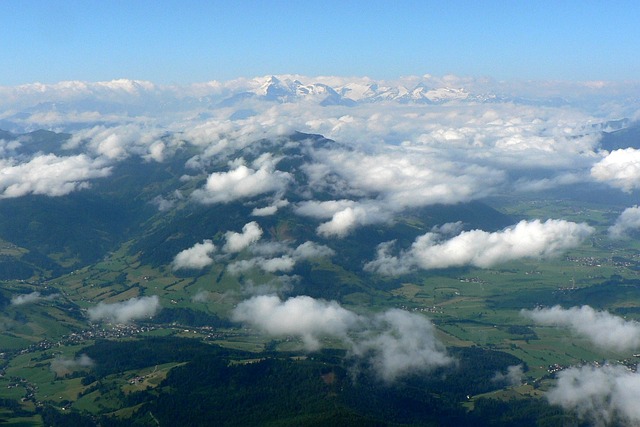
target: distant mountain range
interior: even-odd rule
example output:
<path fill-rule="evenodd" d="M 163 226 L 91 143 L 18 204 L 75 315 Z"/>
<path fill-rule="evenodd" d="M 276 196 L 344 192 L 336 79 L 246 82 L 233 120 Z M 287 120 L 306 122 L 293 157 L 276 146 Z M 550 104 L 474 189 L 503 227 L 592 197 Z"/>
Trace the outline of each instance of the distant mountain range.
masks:
<path fill-rule="evenodd" d="M 292 80 L 288 78 L 280 79 L 274 75 L 265 79 L 260 86 L 254 89 L 235 94 L 222 101 L 221 105 L 228 106 L 239 100 L 254 98 L 266 101 L 284 103 L 289 102 L 312 101 L 324 106 L 337 105 L 352 106 L 362 103 L 390 102 L 407 103 L 441 104 L 456 101 L 468 101 L 483 102 L 495 100 L 496 96 L 492 94 L 474 94 L 467 91 L 463 88 L 439 87 L 431 87 L 422 82 L 412 87 L 398 86 L 388 86 L 373 82 L 369 83 L 354 82 L 335 87 L 319 83 L 305 84 L 298 80 Z"/>
<path fill-rule="evenodd" d="M 282 104 L 299 102 L 327 107 L 334 106 L 352 107 L 377 103 L 387 103 L 405 105 L 438 105 L 454 103 L 484 103 L 507 102 L 543 105 L 562 105 L 568 102 L 561 98 L 531 98 L 500 95 L 489 90 L 469 88 L 439 80 L 428 80 L 412 79 L 390 83 L 364 78 L 340 79 L 323 78 L 332 84 L 315 81 L 302 81 L 304 77 L 288 76 L 268 76 L 220 83 L 216 81 L 183 87 L 157 85 L 151 82 L 123 79 L 104 82 L 90 82 L 72 81 L 49 84 L 35 83 L 12 87 L 0 87 L 0 110 L 4 110 L 4 114 L 0 115 L 0 128 L 18 132 L 30 131 L 37 128 L 25 126 L 25 122 L 44 122 L 54 116 L 77 114 L 78 123 L 110 125 L 110 121 L 117 122 L 115 115 L 125 114 L 131 117 L 143 114 L 152 114 L 157 117 L 178 112 L 227 108 L 247 109 L 257 102 Z M 91 122 L 92 114 L 96 115 L 95 122 Z M 71 124 L 66 130 L 75 129 Z"/>
<path fill-rule="evenodd" d="M 40 102 L 25 106 L 24 110 L 33 112 L 43 109 L 64 108 L 70 101 L 81 106 L 83 111 L 101 104 L 102 108 L 123 103 L 130 105 L 142 104 L 146 101 L 174 98 L 180 100 L 180 106 L 184 108 L 198 104 L 213 106 L 216 102 L 223 105 L 250 98 L 274 102 L 288 102 L 311 101 L 326 105 L 355 105 L 359 103 L 387 102 L 440 104 L 455 101 L 469 101 L 480 102 L 493 101 L 499 98 L 494 94 L 475 93 L 464 88 L 439 85 L 422 81 L 411 85 L 399 84 L 389 84 L 369 79 L 360 79 L 346 80 L 334 85 L 315 82 L 303 82 L 296 78 L 268 76 L 224 84 L 216 82 L 209 85 L 203 84 L 196 89 L 200 94 L 180 93 L 184 88 L 157 85 L 151 82 L 125 79 L 93 83 L 70 81 L 47 85 L 36 83 L 10 88 L 1 88 L 0 92 L 10 92 L 15 96 L 21 96 L 26 103 L 32 97 Z M 97 104 L 87 105 L 90 99 Z M 207 96 L 198 96 L 203 92 L 208 92 Z M 163 103 L 162 107 L 172 107 Z M 48 102 L 41 101 L 48 98 Z"/>
<path fill-rule="evenodd" d="M 17 425 L 64 425 L 481 425 L 583 425 L 570 406 L 566 413 L 544 400 L 558 390 L 592 399 L 595 394 L 564 385 L 562 376 L 572 372 L 623 381 L 639 376 L 625 367 L 600 366 L 601 359 L 635 363 L 637 325 L 612 313 L 638 318 L 640 308 L 638 242 L 640 127 L 635 111 L 593 100 L 599 110 L 573 108 L 554 108 L 570 101 L 543 92 L 537 97 L 502 95 L 477 82 L 454 78 L 408 78 L 392 83 L 363 78 L 271 76 L 178 87 L 128 80 L 95 83 L 71 82 L 0 87 L 0 386 L 0 420 Z M 523 313 L 566 318 L 556 324 Z"/>
<path fill-rule="evenodd" d="M 615 104 L 620 118 L 633 113 L 630 106 L 638 102 L 637 87 L 594 86 L 588 82 L 526 82 L 514 83 L 452 76 L 436 77 L 428 75 L 403 77 L 396 80 L 379 80 L 367 77 L 311 77 L 296 75 L 270 75 L 260 77 L 179 85 L 173 84 L 158 84 L 148 81 L 125 79 L 98 82 L 66 81 L 51 84 L 33 83 L 16 86 L 0 86 L 0 128 L 17 133 L 23 133 L 43 128 L 71 132 L 96 125 L 113 126 L 145 116 L 159 123 L 173 123 L 177 120 L 205 119 L 228 110 L 230 120 L 242 120 L 274 106 L 288 106 L 297 102 L 306 107 L 329 108 L 368 108 L 373 105 L 388 107 L 417 107 L 465 105 L 486 106 L 501 104 L 538 107 L 570 107 L 594 112 L 596 117 L 602 115 L 603 105 L 610 112 Z"/>

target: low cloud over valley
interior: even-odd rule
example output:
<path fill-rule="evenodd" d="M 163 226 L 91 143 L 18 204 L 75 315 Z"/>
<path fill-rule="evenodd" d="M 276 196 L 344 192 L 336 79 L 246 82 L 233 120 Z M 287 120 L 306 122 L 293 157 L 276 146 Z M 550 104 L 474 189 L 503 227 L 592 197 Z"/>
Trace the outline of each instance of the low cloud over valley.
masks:
<path fill-rule="evenodd" d="M 365 265 L 365 269 L 387 275 L 405 274 L 416 269 L 435 269 L 471 265 L 483 268 L 488 268 L 512 260 L 527 258 L 547 258 L 557 256 L 563 252 L 578 245 L 595 230 L 586 224 L 578 224 L 561 220 L 548 220 L 544 222 L 536 220 L 530 222 L 524 221 L 498 232 L 491 233 L 480 230 L 464 231 L 450 239 L 442 240 L 438 232 L 430 232 L 417 238 L 410 248 L 396 256 L 390 254 L 394 242 L 383 243 L 378 248 L 377 258 Z"/>
<path fill-rule="evenodd" d="M 146 319 L 154 316 L 161 308 L 159 297 L 155 296 L 135 297 L 121 302 L 111 303 L 100 302 L 95 306 L 88 309 L 88 315 L 90 320 L 94 322 L 99 322 L 101 321 L 122 324 L 126 324 L 138 319 Z"/>
<path fill-rule="evenodd" d="M 628 351 L 637 350 L 640 346 L 640 323 L 632 320 L 626 320 L 618 316 L 613 315 L 606 311 L 597 311 L 589 306 L 573 307 L 566 309 L 559 306 L 548 308 L 540 308 L 532 310 L 523 310 L 522 315 L 531 319 L 537 324 L 541 325 L 567 328 L 576 335 L 587 339 L 597 346 L 604 349 L 613 349 L 619 351 Z"/>
<path fill-rule="evenodd" d="M 630 359 L 640 350 L 637 292 L 640 168 L 640 87 L 635 83 L 535 81 L 507 82 L 456 76 L 410 76 L 392 80 L 352 77 L 282 75 L 178 85 L 129 80 L 0 86 L 0 220 L 0 279 L 11 284 L 0 297 L 8 314 L 0 322 L 15 343 L 23 342 L 46 363 L 36 366 L 56 381 L 100 368 L 85 353 L 55 352 L 52 341 L 35 342 L 27 333 L 39 334 L 33 319 L 45 319 L 59 340 L 92 340 L 114 328 L 137 342 L 138 322 L 170 330 L 170 341 L 184 336 L 205 341 L 206 353 L 226 347 L 270 350 L 223 361 L 228 370 L 260 367 L 252 362 L 286 348 L 288 362 L 323 363 L 340 358 L 331 374 L 357 381 L 372 373 L 375 385 L 404 392 L 437 371 L 433 384 L 469 380 L 451 377 L 469 358 L 481 368 L 486 384 L 472 384 L 474 391 L 429 392 L 429 403 L 446 398 L 465 405 L 465 416 L 494 409 L 483 398 L 504 397 L 505 406 L 537 396 L 593 425 L 640 425 L 637 401 L 640 378 L 634 369 L 601 360 L 613 356 Z M 126 399 L 163 395 L 189 367 L 189 359 L 172 360 L 157 355 L 162 376 L 145 391 L 130 383 Z M 572 347 L 546 350 L 548 336 Z M 331 400 L 340 393 L 334 383 L 324 382 Z M 503 394 L 487 395 L 500 387 Z"/>
<path fill-rule="evenodd" d="M 283 301 L 278 296 L 265 295 L 253 297 L 240 303 L 233 311 L 232 319 L 238 322 L 242 322 L 268 335 L 283 338 L 295 336 L 300 338 L 307 351 L 319 350 L 324 339 L 338 340 L 348 347 L 351 355 L 358 360 L 372 368 L 383 381 L 393 381 L 402 376 L 430 370 L 453 363 L 453 359 L 448 355 L 445 346 L 436 338 L 434 326 L 427 318 L 421 315 L 397 309 L 393 309 L 371 316 L 360 315 L 344 308 L 334 301 L 319 300 L 306 296 L 293 297 Z"/>

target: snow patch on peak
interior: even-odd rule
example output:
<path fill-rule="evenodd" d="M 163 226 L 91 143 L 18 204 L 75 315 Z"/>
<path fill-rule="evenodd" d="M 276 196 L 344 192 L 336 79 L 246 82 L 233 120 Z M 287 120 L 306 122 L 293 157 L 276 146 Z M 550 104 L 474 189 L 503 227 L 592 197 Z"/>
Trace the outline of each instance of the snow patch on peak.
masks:
<path fill-rule="evenodd" d="M 433 102 L 438 102 L 454 100 L 464 100 L 469 98 L 470 94 L 461 88 L 459 89 L 445 87 L 443 88 L 434 89 L 427 91 L 423 96 Z"/>

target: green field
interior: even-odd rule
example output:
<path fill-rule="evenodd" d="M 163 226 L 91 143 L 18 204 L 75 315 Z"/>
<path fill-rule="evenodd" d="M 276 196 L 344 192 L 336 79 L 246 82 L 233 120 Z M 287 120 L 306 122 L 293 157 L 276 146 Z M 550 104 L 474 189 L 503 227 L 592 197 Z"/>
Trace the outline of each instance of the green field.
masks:
<path fill-rule="evenodd" d="M 54 373 L 53 365 L 56 358 L 72 361 L 99 340 L 129 341 L 160 338 L 192 338 L 245 354 L 242 365 L 265 359 L 266 351 L 307 356 L 299 337 L 269 337 L 228 321 L 230 310 L 247 297 L 246 286 L 268 286 L 280 277 L 255 268 L 235 277 L 225 269 L 229 259 L 221 259 L 201 271 L 174 272 L 168 265 L 144 262 L 144 254 L 132 250 L 136 242 L 129 241 L 97 262 L 48 280 L 16 280 L 2 282 L 0 290 L 7 301 L 15 294 L 27 294 L 45 287 L 57 297 L 22 306 L 7 304 L 0 318 L 4 327 L 0 334 L 1 362 L 0 398 L 18 402 L 21 409 L 5 410 L 0 416 L 10 425 L 39 425 L 42 421 L 35 405 L 48 405 L 59 411 L 75 411 L 99 416 L 109 414 L 125 419 L 134 415 L 140 404 L 126 397 L 153 390 L 164 394 L 163 383 L 174 369 L 186 365 L 184 361 L 162 362 L 116 372 L 91 380 L 94 367 L 69 365 L 63 374 Z M 578 222 L 586 221 L 597 229 L 595 234 L 581 246 L 553 259 L 520 260 L 485 269 L 472 267 L 416 272 L 400 278 L 372 277 L 361 270 L 372 248 L 335 245 L 335 251 L 344 250 L 345 257 L 307 261 L 291 274 L 302 274 L 293 288 L 296 293 L 337 301 L 344 307 L 361 314 L 377 313 L 390 308 L 401 308 L 422 314 L 433 321 L 439 338 L 447 347 L 460 349 L 480 347 L 514 356 L 527 366 L 527 384 L 517 388 L 507 387 L 469 397 L 463 404 L 471 411 L 477 399 L 538 399 L 552 381 L 551 365 L 568 366 L 604 360 L 635 361 L 632 353 L 605 351 L 563 329 L 538 326 L 522 315 L 520 310 L 559 304 L 565 307 L 588 305 L 640 320 L 640 242 L 634 239 L 612 241 L 606 238 L 606 230 L 621 207 L 556 200 L 493 200 L 495 207 L 514 218 L 561 218 Z M 141 329 L 121 329 L 109 324 L 89 325 L 86 310 L 101 302 L 112 303 L 157 294 L 165 314 L 175 317 L 159 323 L 140 321 Z M 290 220 L 272 227 L 272 238 L 292 239 L 300 226 Z M 418 235 L 427 227 L 413 216 L 402 226 Z M 339 351 L 348 350 L 341 340 L 324 339 L 322 347 Z M 6 243 L 3 255 L 17 257 L 25 252 Z M 156 226 L 161 228 L 164 221 L 156 218 Z M 235 260 L 250 256 L 241 252 Z"/>

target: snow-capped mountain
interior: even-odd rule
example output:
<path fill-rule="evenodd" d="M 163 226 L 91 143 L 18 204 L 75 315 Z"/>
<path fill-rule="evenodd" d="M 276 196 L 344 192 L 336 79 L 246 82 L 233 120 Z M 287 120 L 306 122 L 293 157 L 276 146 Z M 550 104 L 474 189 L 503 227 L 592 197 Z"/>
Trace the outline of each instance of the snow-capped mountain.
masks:
<path fill-rule="evenodd" d="M 68 81 L 51 84 L 35 83 L 17 86 L 0 86 L 0 124 L 2 128 L 17 132 L 28 132 L 42 127 L 63 131 L 95 125 L 141 120 L 147 117 L 161 118 L 166 122 L 197 117 L 226 117 L 232 120 L 241 120 L 276 105 L 301 103 L 308 107 L 342 107 L 369 106 L 377 103 L 418 106 L 460 104 L 508 103 L 522 105 L 557 107 L 574 103 L 585 104 L 580 94 L 596 89 L 576 84 L 566 91 L 540 93 L 523 86 L 510 86 L 490 81 L 459 78 L 450 75 L 440 78 L 427 75 L 401 78 L 395 81 L 376 80 L 366 77 L 308 77 L 296 75 L 269 76 L 222 81 L 213 81 L 188 85 L 161 85 L 146 81 L 121 79 L 103 82 Z M 594 93 L 593 105 L 604 105 L 609 99 L 606 94 Z M 572 91 L 579 95 L 573 99 L 561 96 Z"/>
<path fill-rule="evenodd" d="M 317 83 L 305 84 L 296 79 L 292 80 L 288 78 L 280 79 L 275 76 L 270 76 L 262 81 L 259 79 L 254 80 L 260 85 L 253 89 L 233 94 L 221 102 L 221 106 L 230 106 L 247 99 L 255 99 L 265 101 L 283 103 L 287 103 L 303 101 L 312 101 L 324 106 L 329 105 L 354 105 L 355 101 L 348 98 L 344 97 L 331 87 L 325 84 Z"/>
<path fill-rule="evenodd" d="M 71 81 L 49 84 L 36 83 L 12 87 L 0 87 L 0 108 L 21 112 L 48 111 L 46 106 L 55 106 L 59 109 L 102 112 L 106 104 L 111 112 L 123 106 L 136 106 L 137 111 L 145 108 L 151 111 L 159 109 L 180 110 L 199 107 L 215 108 L 233 106 L 249 100 L 281 103 L 310 102 L 324 106 L 337 105 L 350 106 L 367 103 L 385 102 L 437 104 L 468 101 L 481 102 L 495 97 L 495 95 L 477 94 L 463 87 L 437 86 L 432 83 L 422 82 L 413 85 L 393 84 L 365 79 L 336 79 L 340 84 L 329 84 L 298 76 L 267 76 L 250 79 L 242 79 L 226 82 L 211 82 L 186 86 L 163 86 L 144 81 L 121 79 L 104 82 L 93 82 Z"/>
<path fill-rule="evenodd" d="M 431 87 L 422 82 L 411 88 L 401 85 L 386 85 L 375 82 L 366 84 L 358 82 L 350 82 L 343 85 L 334 87 L 321 83 L 304 83 L 297 79 L 270 77 L 255 80 L 256 87 L 250 90 L 232 94 L 221 103 L 226 107 L 247 99 L 257 99 L 265 101 L 284 103 L 307 101 L 316 102 L 323 106 L 332 105 L 342 105 L 351 106 L 360 103 L 392 102 L 438 104 L 454 101 L 481 101 L 494 97 L 493 95 L 487 96 L 474 95 L 463 88 L 441 87 Z"/>

